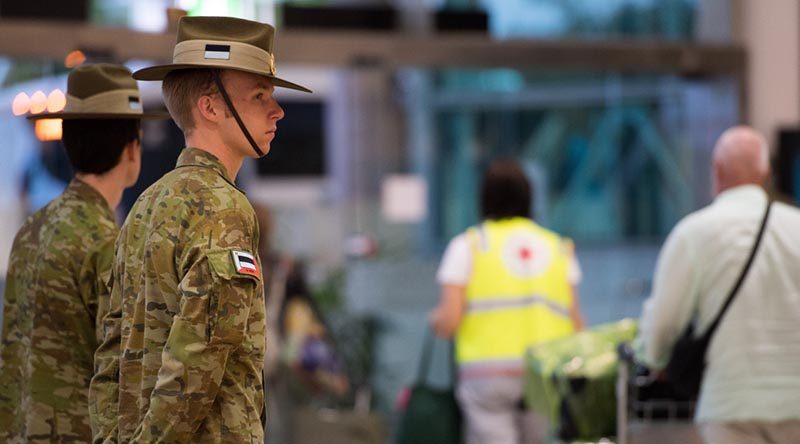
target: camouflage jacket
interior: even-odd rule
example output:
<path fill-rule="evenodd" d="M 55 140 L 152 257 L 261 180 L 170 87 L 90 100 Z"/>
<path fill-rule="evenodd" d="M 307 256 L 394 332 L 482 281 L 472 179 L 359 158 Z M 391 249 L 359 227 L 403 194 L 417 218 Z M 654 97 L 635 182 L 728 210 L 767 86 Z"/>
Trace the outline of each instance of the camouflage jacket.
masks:
<path fill-rule="evenodd" d="M 111 209 L 103 197 L 87 183 L 74 179 L 62 195 L 28 218 L 14 239 L 4 297 L 5 311 L 0 348 L 0 442 L 90 442 L 91 436 L 87 400 L 89 382 L 93 372 L 93 356 L 98 342 L 97 333 L 98 306 L 107 307 L 108 294 L 103 282 L 108 279 L 118 227 Z"/>
<path fill-rule="evenodd" d="M 230 180 L 223 165 L 214 156 L 202 150 L 187 148 L 180 155 L 176 167 L 144 192 L 134 204 L 117 241 L 112 276 L 111 313 L 105 318 L 105 339 L 95 359 L 98 372 L 92 382 L 91 402 L 95 439 L 111 442 L 207 443 L 263 443 L 262 413 L 264 404 L 262 374 L 265 345 L 265 308 L 260 265 L 256 255 L 259 234 L 254 212 L 244 194 Z"/>

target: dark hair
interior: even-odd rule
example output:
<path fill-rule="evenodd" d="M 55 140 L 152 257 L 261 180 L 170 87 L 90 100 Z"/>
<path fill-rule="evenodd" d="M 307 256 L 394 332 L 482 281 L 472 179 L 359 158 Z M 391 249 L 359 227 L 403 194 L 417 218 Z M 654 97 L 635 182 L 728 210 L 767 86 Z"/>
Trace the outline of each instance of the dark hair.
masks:
<path fill-rule="evenodd" d="M 122 153 L 126 145 L 133 141 L 139 140 L 140 134 L 140 121 L 136 119 L 76 119 L 62 121 L 62 140 L 65 146 L 68 157 L 75 173 L 94 174 L 102 174 L 107 172 L 118 164 Z"/>
<path fill-rule="evenodd" d="M 501 219 L 515 217 L 531 218 L 531 211 L 532 187 L 525 174 L 516 162 L 509 160 L 499 160 L 491 163 L 484 176 L 481 189 L 481 219 Z"/>

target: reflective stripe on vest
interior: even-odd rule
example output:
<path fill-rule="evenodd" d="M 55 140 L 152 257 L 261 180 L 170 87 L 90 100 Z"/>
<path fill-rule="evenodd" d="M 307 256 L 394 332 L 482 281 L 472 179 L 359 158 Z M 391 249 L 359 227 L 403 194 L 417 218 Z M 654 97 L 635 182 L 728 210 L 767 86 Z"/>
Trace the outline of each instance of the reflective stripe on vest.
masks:
<path fill-rule="evenodd" d="M 515 218 L 498 221 L 487 221 L 478 228 L 471 228 L 467 233 L 473 256 L 472 271 L 467 290 L 467 309 L 456 336 L 456 356 L 461 368 L 499 367 L 519 366 L 527 348 L 538 343 L 563 336 L 574 332 L 569 310 L 572 304 L 571 288 L 567 276 L 571 258 L 568 244 L 557 235 L 524 218 Z"/>
<path fill-rule="evenodd" d="M 472 301 L 468 303 L 468 311 L 472 313 L 483 312 L 500 309 L 519 308 L 527 307 L 538 304 L 542 304 L 548 307 L 554 314 L 558 314 L 568 318 L 570 317 L 569 307 L 560 304 L 553 301 L 548 300 L 546 296 L 536 295 L 519 297 L 504 297 L 500 296 L 489 299 Z"/>

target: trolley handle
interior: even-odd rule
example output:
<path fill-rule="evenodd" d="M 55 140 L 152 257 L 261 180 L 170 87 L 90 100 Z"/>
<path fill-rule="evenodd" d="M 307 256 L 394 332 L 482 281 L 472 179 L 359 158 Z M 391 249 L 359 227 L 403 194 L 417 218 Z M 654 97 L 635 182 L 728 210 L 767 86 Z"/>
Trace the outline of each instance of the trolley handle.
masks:
<path fill-rule="evenodd" d="M 630 364 L 634 363 L 635 358 L 633 349 L 632 345 L 628 342 L 623 342 L 618 345 L 617 350 L 618 356 L 621 362 L 625 362 Z"/>
<path fill-rule="evenodd" d="M 623 342 L 618 345 L 617 350 L 620 363 L 628 368 L 627 376 L 632 384 L 640 387 L 649 385 L 663 377 L 663 371 L 653 371 L 646 366 L 636 361 L 634 350 L 630 342 Z"/>

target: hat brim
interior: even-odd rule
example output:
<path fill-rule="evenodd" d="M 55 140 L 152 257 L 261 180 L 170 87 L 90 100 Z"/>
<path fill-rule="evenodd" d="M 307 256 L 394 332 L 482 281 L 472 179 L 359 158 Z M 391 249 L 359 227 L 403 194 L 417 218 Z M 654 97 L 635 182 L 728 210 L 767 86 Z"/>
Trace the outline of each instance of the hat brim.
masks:
<path fill-rule="evenodd" d="M 115 119 L 121 120 L 125 119 L 130 120 L 146 120 L 167 119 L 172 118 L 168 112 L 160 111 L 152 111 L 139 114 L 100 113 L 86 113 L 64 112 L 49 113 L 32 115 L 25 117 L 29 120 L 60 119 L 64 120 Z"/>
<path fill-rule="evenodd" d="M 295 83 L 279 78 L 258 70 L 252 70 L 240 67 L 225 66 L 223 65 L 216 66 L 205 64 L 169 64 L 167 65 L 161 65 L 140 69 L 133 73 L 133 78 L 137 80 L 148 81 L 157 81 L 164 80 L 167 74 L 173 71 L 185 69 L 226 69 L 247 72 L 263 76 L 267 78 L 276 86 L 308 93 L 313 93 L 310 89 Z"/>

